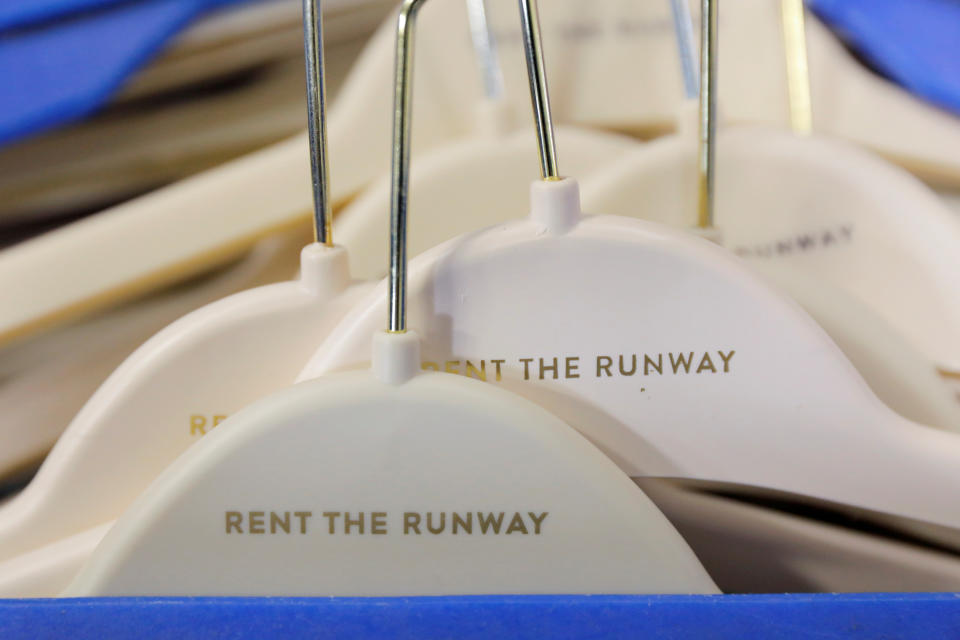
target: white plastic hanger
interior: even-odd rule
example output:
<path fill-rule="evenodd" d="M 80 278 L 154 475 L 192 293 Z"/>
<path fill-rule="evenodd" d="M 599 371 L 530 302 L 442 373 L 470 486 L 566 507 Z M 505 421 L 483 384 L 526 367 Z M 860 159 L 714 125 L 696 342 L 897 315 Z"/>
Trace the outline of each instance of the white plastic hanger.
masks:
<path fill-rule="evenodd" d="M 889 183 L 873 167 L 888 168 L 872 158 L 859 171 L 844 168 L 867 154 L 846 153 L 849 147 L 818 142 L 814 147 L 775 131 L 768 134 L 786 145 L 775 162 L 761 151 L 746 170 L 739 170 L 753 140 L 762 148 L 770 146 L 767 131 L 753 129 L 743 133 L 738 162 L 723 158 L 737 182 L 734 225 L 764 229 L 741 228 L 730 232 L 739 240 L 745 234 L 768 238 L 771 245 L 783 238 L 804 242 L 806 235 L 815 235 L 818 242 L 825 231 L 836 236 L 834 249 L 842 251 L 855 227 L 865 226 L 878 205 L 888 213 L 890 236 L 911 238 L 911 247 L 929 245 L 922 231 L 912 230 L 906 237 L 899 229 L 910 222 L 901 215 L 904 199 L 926 190 L 910 177 L 892 182 L 912 186 L 898 199 L 876 192 L 876 183 Z M 812 278 L 802 263 L 781 273 L 762 263 L 760 269 L 799 300 L 841 346 L 882 399 L 901 414 L 922 423 L 960 430 L 960 403 L 939 380 L 936 367 L 875 312 L 828 281 Z M 515 135 L 512 146 L 499 139 L 456 144 L 423 155 L 413 163 L 411 189 L 425 211 L 410 231 L 413 255 L 476 227 L 475 219 L 492 225 L 517 217 L 519 182 L 523 177 L 525 139 Z M 688 123 L 683 137 L 656 141 L 653 148 L 676 147 L 686 150 L 675 159 L 660 152 L 649 158 L 641 147 L 625 162 L 618 162 L 618 153 L 609 153 L 605 163 L 597 159 L 604 149 L 598 136 L 595 153 L 590 153 L 583 135 L 572 174 L 594 169 L 584 188 L 589 209 L 647 217 L 688 227 L 694 207 L 676 206 L 693 195 L 695 128 Z M 383 207 L 390 184 L 385 179 L 343 210 L 337 220 L 338 236 L 348 238 L 354 271 L 373 278 L 386 270 L 378 249 L 387 233 Z M 689 11 L 685 2 L 672 2 L 685 82 L 691 116 L 698 89 Z M 947 238 L 960 233 L 960 222 L 951 221 L 936 201 L 924 192 L 909 208 L 939 224 Z M 940 278 L 921 275 L 932 283 L 926 297 L 936 305 L 946 274 L 957 260 L 944 252 Z M 913 333 L 929 334 L 929 326 L 941 325 L 936 335 L 949 343 L 952 333 L 941 309 Z M 802 88 L 810 86 L 802 78 L 790 84 L 806 108 L 797 109 L 798 128 L 809 127 L 809 100 L 804 100 Z M 753 177 L 759 171 L 778 174 L 779 181 L 769 183 L 769 198 L 756 198 Z M 878 251 L 886 251 L 885 245 L 870 241 L 869 233 L 860 240 L 868 254 L 844 258 L 848 261 L 876 259 Z M 471 216 L 449 216 L 449 210 L 465 200 Z M 916 270 L 932 260 L 912 255 L 903 256 Z M 885 300 L 885 306 L 910 319 L 897 302 Z M 634 171 L 653 172 L 651 179 L 634 180 Z M 878 287 L 873 298 L 882 297 L 884 286 Z M 831 273 L 837 264 L 821 267 Z M 775 218 L 756 223 L 754 217 Z M 824 186 L 843 182 L 833 190 Z M 848 278 L 859 279 L 855 269 Z M 665 213 L 680 217 L 667 220 Z"/>
<path fill-rule="evenodd" d="M 532 127 L 516 128 L 516 103 L 504 94 L 501 66 L 486 18 L 485 0 L 467 0 L 468 14 L 473 45 L 483 78 L 484 94 L 475 107 L 476 128 L 471 135 L 433 146 L 411 161 L 410 196 L 418 202 L 418 215 L 410 221 L 408 246 L 413 256 L 446 240 L 471 230 L 514 219 L 524 214 L 528 205 L 529 182 L 535 176 L 536 152 Z M 386 272 L 387 266 L 382 247 L 389 234 L 385 205 L 389 200 L 391 177 L 387 172 L 337 215 L 335 225 L 337 235 L 351 250 L 351 271 L 361 278 L 381 278 Z M 574 127 L 559 127 L 555 133 L 558 146 L 565 156 L 573 159 L 569 167 L 577 173 L 584 173 L 613 160 L 638 146 L 635 140 L 623 136 Z M 457 215 L 449 215 L 452 208 L 457 208 Z"/>
<path fill-rule="evenodd" d="M 18 496 L 0 508 L 0 559 L 8 558 L 116 518 L 165 466 L 225 417 L 259 397 L 291 383 L 304 364 L 307 354 L 369 286 L 349 281 L 346 250 L 332 244 L 327 180 L 321 40 L 314 3 L 304 2 L 309 106 L 314 188 L 316 241 L 302 249 L 299 280 L 273 284 L 232 295 L 188 314 L 150 339 L 118 367 L 76 416 L 29 485 Z M 190 227 L 179 231 L 189 238 Z"/>
<path fill-rule="evenodd" d="M 955 371 L 960 360 L 960 274 L 960 222 L 920 183 L 905 172 L 845 144 L 768 129 L 733 127 L 721 138 L 722 178 L 719 183 L 717 218 L 723 243 L 777 282 L 828 330 L 883 400 L 910 419 L 960 432 L 960 402 L 938 377 L 938 371 Z M 589 208 L 687 226 L 693 223 L 696 207 L 692 199 L 697 167 L 694 128 L 687 123 L 678 136 L 660 139 L 586 180 L 583 199 Z M 795 81 L 790 83 L 795 127 L 800 135 L 810 129 L 809 83 L 795 72 L 803 70 L 804 52 L 793 47 L 787 56 Z M 802 11 L 789 24 L 800 22 L 796 43 L 802 43 Z"/>
<path fill-rule="evenodd" d="M 253 287 L 289 279 L 296 274 L 299 264 L 297 252 L 313 236 L 308 222 L 295 230 L 275 235 L 262 241 L 246 256 L 236 263 L 188 282 L 88 319 L 0 350 L 0 443 L 0 483 L 21 470 L 33 471 L 83 405 L 118 365 L 151 336 L 184 314 L 231 294 Z"/>
<path fill-rule="evenodd" d="M 768 287 L 731 254 L 712 243 L 653 223 L 613 216 L 581 217 L 577 184 L 568 178 L 533 185 L 531 218 L 460 237 L 419 256 L 410 264 L 409 313 L 422 332 L 424 367 L 484 379 L 536 401 L 577 428 L 632 476 L 673 477 L 725 483 L 751 490 L 770 489 L 877 513 L 956 541 L 960 520 L 955 491 L 960 481 L 960 436 L 913 423 L 890 410 L 873 394 L 839 348 L 796 304 Z M 385 310 L 380 290 L 359 304 L 330 335 L 301 376 L 302 381 L 371 360 L 367 337 Z"/>
<path fill-rule="evenodd" d="M 180 457 L 116 523 L 65 595 L 423 595 L 503 593 L 569 593 L 716 592 L 715 587 L 684 542 L 647 498 L 605 457 L 568 426 L 536 405 L 495 387 L 459 377 L 420 371 L 419 336 L 406 330 L 405 234 L 412 43 L 416 12 L 423 0 L 407 0 L 402 6 L 398 26 L 396 135 L 389 289 L 389 332 L 373 331 L 374 368 L 294 386 L 252 404 Z M 536 6 L 521 0 L 527 33 L 535 34 Z"/>

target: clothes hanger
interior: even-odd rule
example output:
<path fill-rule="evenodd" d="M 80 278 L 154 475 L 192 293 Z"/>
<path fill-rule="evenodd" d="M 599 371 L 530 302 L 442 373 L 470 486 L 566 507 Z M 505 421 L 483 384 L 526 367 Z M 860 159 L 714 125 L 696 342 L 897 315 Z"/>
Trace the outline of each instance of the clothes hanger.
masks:
<path fill-rule="evenodd" d="M 890 326 L 864 305 L 819 279 L 796 273 L 796 268 L 781 273 L 773 267 L 760 265 L 768 276 L 792 293 L 844 349 L 883 400 L 905 416 L 919 422 L 960 430 L 960 403 L 938 378 L 935 367 Z M 474 219 L 491 224 L 507 221 L 518 207 L 502 206 L 507 203 L 506 188 L 522 174 L 524 140 L 518 137 L 510 149 L 500 141 L 487 141 L 425 153 L 413 168 L 412 188 L 419 201 L 425 202 L 425 214 L 411 232 L 413 255 L 470 229 Z M 583 190 L 590 209 L 608 211 L 621 215 L 638 215 L 637 203 L 645 203 L 639 210 L 684 214 L 669 198 L 690 195 L 688 174 L 681 185 L 662 174 L 673 172 L 676 161 L 659 156 L 650 161 L 642 148 L 634 152 L 645 171 L 655 171 L 656 188 L 634 179 L 629 161 L 617 165 L 616 157 L 610 153 L 611 178 L 604 180 L 605 171 L 599 168 L 596 189 L 588 179 Z M 376 247 L 387 233 L 382 208 L 390 183 L 382 181 L 342 211 L 338 219 L 338 232 L 352 249 L 353 271 L 372 277 L 381 275 L 385 269 Z M 807 150 L 800 169 L 814 172 L 807 180 L 788 186 L 797 195 L 788 199 L 799 204 L 797 213 L 785 213 L 780 227 L 768 228 L 764 235 L 777 239 L 809 231 L 810 216 L 802 205 L 810 201 L 810 184 L 836 182 L 835 174 L 844 176 L 843 159 L 853 162 L 859 158 L 849 154 L 819 170 L 825 153 L 834 154 L 833 146 Z M 692 111 L 698 92 L 693 41 L 688 35 L 692 23 L 686 3 L 672 2 L 687 103 L 683 109 Z M 854 186 L 846 185 L 849 194 L 837 195 L 840 206 L 821 197 L 816 203 L 823 219 L 846 217 L 849 206 L 842 196 L 855 199 L 861 217 L 872 218 L 875 198 L 877 174 L 868 172 Z M 788 56 L 792 102 L 798 105 L 793 116 L 798 131 L 810 129 L 809 93 L 801 54 Z M 753 170 L 744 172 L 745 182 L 736 196 L 736 210 L 766 217 L 780 201 L 750 203 Z M 794 145 L 784 148 L 777 170 L 793 176 Z M 934 204 L 933 220 L 954 235 L 960 227 Z M 688 151 L 683 160 L 692 169 L 693 135 L 657 145 L 680 144 Z M 574 174 L 597 165 L 596 154 L 580 153 Z M 447 212 L 464 198 L 472 208 L 470 216 L 450 216 Z M 898 228 L 903 226 L 901 208 L 892 210 L 893 200 L 883 205 Z M 797 14 L 787 12 L 785 26 L 796 23 Z M 768 133 L 751 131 L 745 143 L 749 149 L 750 140 Z M 796 46 L 802 46 L 802 21 L 799 36 L 791 34 Z M 654 201 L 649 195 L 666 191 L 666 197 Z M 688 218 L 667 221 L 686 226 Z M 754 224 L 751 220 L 737 219 L 739 226 Z M 780 190 L 771 188 L 771 196 L 780 199 Z M 612 189 L 613 195 L 603 195 L 603 189 Z M 714 166 L 701 158 L 702 167 Z M 845 228 L 842 222 L 827 228 Z M 945 321 L 940 335 L 949 330 Z M 832 264 L 825 268 L 832 272 L 837 266 Z M 751 162 L 769 162 L 765 157 Z M 717 96 L 715 88 L 706 95 Z M 519 202 L 516 194 L 509 200 Z M 874 297 L 882 295 L 881 286 Z"/>
<path fill-rule="evenodd" d="M 314 24 L 316 4 L 304 3 L 305 43 L 314 203 L 315 241 L 302 249 L 299 279 L 240 292 L 192 312 L 151 338 L 117 368 L 75 417 L 28 486 L 0 510 L 0 558 L 8 558 L 116 518 L 168 463 L 227 415 L 254 400 L 291 382 L 304 364 L 308 348 L 312 348 L 369 286 L 350 280 L 345 248 L 333 244 L 330 229 L 323 78 L 321 72 L 321 34 Z"/>
<path fill-rule="evenodd" d="M 484 94 L 475 107 L 476 128 L 471 135 L 432 147 L 413 159 L 410 180 L 411 197 L 418 202 L 419 215 L 410 221 L 408 245 L 412 256 L 467 231 L 514 219 L 524 214 L 528 205 L 529 182 L 536 175 L 530 171 L 536 164 L 534 140 L 529 127 L 517 129 L 515 103 L 504 94 L 501 65 L 486 17 L 485 0 L 467 0 L 468 15 L 475 54 L 483 80 Z M 388 269 L 381 247 L 390 233 L 383 205 L 390 200 L 391 176 L 387 172 L 338 213 L 335 223 L 337 234 L 351 250 L 351 271 L 361 278 L 382 278 Z M 555 131 L 558 148 L 571 160 L 569 167 L 576 173 L 583 173 L 613 160 L 639 145 L 629 137 L 564 125 Z M 459 211 L 454 217 L 449 212 L 453 207 Z"/>
<path fill-rule="evenodd" d="M 784 24 L 793 44 L 787 51 L 794 134 L 753 127 L 731 127 L 721 136 L 724 174 L 720 186 L 718 218 L 724 244 L 789 293 L 830 333 L 884 401 L 909 419 L 960 432 L 960 403 L 937 373 L 953 371 L 960 358 L 960 303 L 953 294 L 960 271 L 960 223 L 916 180 L 904 172 L 847 145 L 809 136 L 812 120 L 803 49 L 803 16 L 800 5 L 785 5 Z M 678 136 L 660 139 L 585 180 L 582 196 L 590 209 L 637 216 L 689 227 L 697 210 L 688 186 L 697 180 L 693 127 L 686 123 Z"/>
<path fill-rule="evenodd" d="M 246 256 L 224 268 L 105 313 L 0 350 L 0 443 L 0 484 L 13 480 L 21 471 L 32 474 L 68 424 L 110 373 L 147 339 L 184 314 L 238 291 L 295 277 L 299 264 L 297 252 L 313 237 L 308 221 L 298 228 L 263 240 Z"/>
<path fill-rule="evenodd" d="M 374 367 L 298 385 L 266 397 L 228 419 L 229 428 L 219 429 L 180 456 L 116 523 L 65 595 L 75 596 L 135 594 L 224 595 L 416 595 L 507 593 L 558 593 L 717 592 L 713 584 L 681 538 L 650 502 L 611 462 L 571 428 L 538 406 L 493 386 L 455 376 L 420 371 L 419 335 L 407 331 L 405 235 L 409 157 L 410 89 L 413 33 L 420 0 L 405 0 L 398 18 L 394 171 L 391 221 L 388 331 L 373 331 Z M 511 521 L 505 530 L 490 523 L 479 533 L 463 521 L 472 508 L 480 519 L 501 512 Z M 536 5 L 520 0 L 526 33 L 536 38 Z M 187 535 L 192 542 L 184 548 L 170 542 Z M 459 519 L 469 536 L 452 532 Z M 200 524 L 212 515 L 215 526 Z M 531 83 L 544 80 L 531 72 Z"/>
<path fill-rule="evenodd" d="M 670 59 L 674 55 L 671 22 L 662 3 L 626 3 L 615 0 L 597 0 L 586 15 L 580 2 L 556 2 L 544 26 L 548 48 L 558 62 L 551 80 L 557 122 L 624 131 L 648 137 L 673 130 L 683 93 L 675 75 L 663 64 L 641 64 L 628 67 L 625 61 Z M 953 150 L 960 145 L 960 125 L 957 120 L 864 69 L 820 22 L 812 19 L 808 35 L 818 132 L 867 146 L 936 185 L 960 187 L 960 164 Z M 786 99 L 787 74 L 779 59 L 783 44 L 780 37 L 778 7 L 768 0 L 743 0 L 728 7 L 723 54 L 727 62 L 719 89 L 726 119 L 732 122 L 763 124 L 786 128 L 791 120 Z M 371 161 L 363 151 L 385 147 L 389 100 L 382 80 L 388 76 L 392 36 L 386 24 L 372 38 L 331 115 L 331 145 L 335 156 L 343 159 L 334 178 L 357 189 L 388 169 L 382 161 Z M 417 153 L 468 134 L 474 127 L 473 106 L 481 99 L 480 90 L 464 86 L 454 95 L 446 88 L 462 85 L 462 71 L 473 55 L 463 30 L 435 30 L 421 45 L 417 74 L 422 88 L 418 92 Z M 519 54 L 520 39 L 504 11 L 492 5 L 489 18 L 501 51 L 507 56 Z M 429 25 L 462 24 L 464 7 L 448 2 L 441 7 L 430 7 L 423 17 Z M 505 68 L 504 79 L 507 96 L 521 95 L 524 80 L 518 71 Z M 637 79 L 624 88 L 622 77 Z"/>
<path fill-rule="evenodd" d="M 807 500 L 826 500 L 844 509 L 957 546 L 960 523 L 955 488 L 960 480 L 960 437 L 900 417 L 878 400 L 837 346 L 796 304 L 765 284 L 738 259 L 715 244 L 651 222 L 612 216 L 580 217 L 576 182 L 568 178 L 533 185 L 531 219 L 497 226 L 452 240 L 413 259 L 409 270 L 408 311 L 423 334 L 423 367 L 483 379 L 535 401 L 577 428 L 631 476 L 681 478 L 718 484 L 743 492 L 775 490 Z M 349 313 L 315 353 L 299 380 L 306 380 L 369 362 L 371 352 L 366 338 L 384 311 L 382 285 Z"/>

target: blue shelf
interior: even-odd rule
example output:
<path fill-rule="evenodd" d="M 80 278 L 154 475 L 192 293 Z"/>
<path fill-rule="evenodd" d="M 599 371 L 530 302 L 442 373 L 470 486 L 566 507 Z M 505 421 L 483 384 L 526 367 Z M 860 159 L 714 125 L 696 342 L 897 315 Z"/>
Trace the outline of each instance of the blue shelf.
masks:
<path fill-rule="evenodd" d="M 199 638 L 281 638 L 288 640 L 324 638 L 391 639 L 457 638 L 462 639 L 625 638 L 651 640 L 754 640 L 800 638 L 835 639 L 909 639 L 940 640 L 960 639 L 960 594 L 819 594 L 805 595 L 656 596 L 489 596 L 390 598 L 119 598 L 97 599 L 0 600 L 0 639 L 60 637 L 81 640 L 88 638 L 173 638 L 180 640 Z"/>

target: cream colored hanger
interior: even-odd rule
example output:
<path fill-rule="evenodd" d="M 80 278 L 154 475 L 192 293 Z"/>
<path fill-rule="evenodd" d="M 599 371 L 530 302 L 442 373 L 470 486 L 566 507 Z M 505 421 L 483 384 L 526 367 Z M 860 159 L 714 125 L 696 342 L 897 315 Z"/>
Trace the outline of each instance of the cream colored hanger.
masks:
<path fill-rule="evenodd" d="M 416 12 L 422 0 L 405 1 L 398 22 L 397 88 L 388 332 L 374 331 L 374 368 L 294 386 L 252 404 L 188 451 L 163 473 L 112 528 L 65 595 L 415 595 L 521 593 L 716 592 L 715 587 L 684 542 L 647 498 L 604 456 L 561 421 L 535 405 L 503 390 L 459 377 L 420 371 L 419 337 L 406 329 L 405 231 L 409 153 L 410 65 Z M 526 32 L 535 35 L 536 7 L 523 0 Z M 214 526 L 196 526 L 211 517 Z"/>
<path fill-rule="evenodd" d="M 909 419 L 960 432 L 960 402 L 937 373 L 956 370 L 960 355 L 960 298 L 950 292 L 960 291 L 960 220 L 956 220 L 923 185 L 905 172 L 848 145 L 806 135 L 812 117 L 806 96 L 802 48 L 787 50 L 797 135 L 753 127 L 732 127 L 720 136 L 721 173 L 717 194 L 719 234 L 723 243 L 790 294 L 829 332 L 883 400 Z M 636 216 L 682 226 L 704 225 L 690 188 L 698 179 L 694 127 L 686 123 L 678 136 L 658 140 L 594 175 L 583 184 L 584 200 L 591 209 Z M 785 23 L 795 25 L 803 19 L 801 12 Z"/>
<path fill-rule="evenodd" d="M 533 185 L 531 218 L 459 237 L 425 253 L 411 262 L 408 309 L 423 336 L 423 366 L 486 380 L 541 404 L 583 433 L 632 476 L 687 478 L 738 487 L 743 491 L 776 490 L 809 499 L 825 500 L 957 542 L 960 523 L 955 487 L 960 483 L 960 436 L 914 423 L 889 410 L 871 391 L 838 347 L 796 304 L 768 286 L 727 251 L 709 242 L 655 223 L 613 216 L 581 217 L 576 181 L 566 178 Z M 368 362 L 372 354 L 366 337 L 385 312 L 382 287 L 357 306 L 328 337 L 299 378 L 303 381 Z"/>
<path fill-rule="evenodd" d="M 408 245 L 412 256 L 446 240 L 471 230 L 517 218 L 524 214 L 528 205 L 529 182 L 535 176 L 536 148 L 531 128 L 516 129 L 515 101 L 504 94 L 500 61 L 487 22 L 485 0 L 467 0 L 468 14 L 475 53 L 483 78 L 484 94 L 475 107 L 476 129 L 471 135 L 428 149 L 411 162 L 410 195 L 418 204 L 418 215 L 410 221 Z M 388 267 L 381 249 L 389 234 L 388 221 L 384 213 L 391 187 L 391 177 L 386 173 L 337 215 L 335 223 L 337 235 L 351 250 L 351 270 L 360 278 L 381 278 Z M 637 147 L 638 143 L 628 137 L 571 127 L 561 127 L 555 132 L 558 148 L 571 159 L 570 168 L 577 173 L 584 173 L 609 162 Z M 454 206 L 459 212 L 455 215 L 449 215 Z"/>
<path fill-rule="evenodd" d="M 307 52 L 309 119 L 312 143 L 311 162 L 314 187 L 316 241 L 302 249 L 299 279 L 243 291 L 191 312 L 151 338 L 119 366 L 74 418 L 29 485 L 15 498 L 0 507 L 0 559 L 9 558 L 116 518 L 168 463 L 226 416 L 252 401 L 291 382 L 302 367 L 310 350 L 369 286 L 350 281 L 345 249 L 332 244 L 327 179 L 321 40 L 313 4 L 304 3 Z M 188 239 L 193 229 L 188 226 L 178 232 Z"/>
<path fill-rule="evenodd" d="M 308 222 L 296 229 L 264 240 L 238 262 L 180 285 L 88 319 L 0 350 L 0 443 L 0 483 L 21 471 L 33 471 L 83 405 L 117 366 L 148 338 L 184 314 L 238 291 L 292 278 L 299 267 L 297 252 L 312 236 Z"/>
<path fill-rule="evenodd" d="M 923 232 L 912 231 L 906 237 L 897 228 L 909 223 L 900 214 L 907 202 L 950 237 L 958 227 L 910 177 L 886 180 L 887 166 L 842 147 L 816 141 L 796 152 L 792 137 L 772 132 L 746 130 L 736 161 L 724 156 L 724 164 L 739 179 L 735 203 L 740 229 L 728 233 L 751 234 L 746 225 L 757 225 L 773 241 L 798 236 L 801 243 L 811 230 L 819 232 L 826 221 L 836 221 L 824 228 L 844 242 L 848 210 L 856 207 L 858 229 L 874 217 L 875 206 L 887 211 L 894 236 L 913 238 L 913 246 L 921 246 Z M 841 346 L 885 403 L 914 421 L 960 430 L 960 403 L 938 378 L 937 368 L 900 334 L 904 323 L 877 317 L 869 305 L 857 300 L 801 263 L 785 270 L 761 264 L 759 268 L 802 303 Z M 413 255 L 473 228 L 473 219 L 493 224 L 507 221 L 517 208 L 504 205 L 523 169 L 522 138 L 509 147 L 499 141 L 457 145 L 421 155 L 420 165 L 414 161 L 411 188 L 426 212 L 410 231 Z M 683 178 L 670 178 L 678 161 L 657 153 L 648 159 L 643 148 L 634 151 L 635 161 L 620 162 L 613 152 L 609 156 L 610 169 L 594 169 L 596 177 L 583 188 L 590 209 L 631 216 L 639 215 L 689 227 L 694 207 L 676 206 L 676 197 L 686 201 L 693 193 L 693 127 L 688 124 L 686 137 L 652 143 L 655 150 L 667 145 L 680 145 L 687 150 Z M 353 270 L 364 275 L 377 277 L 385 271 L 377 249 L 387 232 L 382 211 L 389 183 L 381 182 L 343 211 L 337 222 L 338 232 L 352 248 Z M 797 126 L 803 128 L 810 119 L 809 99 L 804 98 L 803 53 L 789 56 Z M 782 140 L 779 161 L 762 152 L 751 163 L 764 167 L 742 169 L 740 157 L 749 151 L 752 139 L 763 149 Z M 753 176 L 759 171 L 781 173 L 776 188 L 767 177 L 770 200 L 757 197 Z M 694 67 L 695 51 L 689 38 L 679 37 L 681 69 Z M 681 36 L 689 29 L 690 19 L 684 3 L 674 2 L 677 31 Z M 695 102 L 698 88 L 696 74 L 684 73 L 684 90 L 688 102 Z M 597 154 L 580 153 L 574 173 L 599 165 Z M 876 191 L 877 184 L 906 185 L 898 199 Z M 447 212 L 466 198 L 471 216 L 451 216 Z M 647 180 L 633 180 L 634 163 L 655 174 Z M 758 224 L 752 219 L 773 210 L 778 218 Z M 860 162 L 860 172 L 845 169 L 845 165 Z M 948 323 L 944 322 L 938 334 L 943 340 Z M 661 214 L 680 215 L 681 220 L 669 220 Z M 906 258 L 919 267 L 926 260 Z M 946 273 L 941 267 L 940 286 L 944 286 Z M 956 260 L 943 255 L 947 267 Z M 938 323 L 939 312 L 926 325 Z M 928 298 L 936 299 L 936 291 L 929 291 Z M 844 182 L 832 190 L 824 186 Z M 822 267 L 832 272 L 838 264 Z M 704 94 L 716 98 L 716 90 Z"/>
<path fill-rule="evenodd" d="M 59 229 L 0 252 L 0 284 L 5 304 L 0 307 L 0 345 L 6 343 L 181 280 L 191 274 L 233 261 L 264 236 L 298 225 L 309 205 L 309 173 L 302 160 L 307 151 L 305 138 L 298 137 Z M 240 193 L 235 187 L 247 185 Z M 150 243 L 139 241 L 149 236 Z"/>

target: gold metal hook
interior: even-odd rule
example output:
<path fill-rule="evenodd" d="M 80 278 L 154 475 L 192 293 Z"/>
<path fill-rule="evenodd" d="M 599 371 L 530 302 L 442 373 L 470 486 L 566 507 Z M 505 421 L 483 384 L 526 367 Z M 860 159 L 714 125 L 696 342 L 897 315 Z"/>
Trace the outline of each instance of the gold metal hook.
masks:
<path fill-rule="evenodd" d="M 781 22 L 784 40 L 789 98 L 791 127 L 795 134 L 808 135 L 812 133 L 812 106 L 808 58 L 805 33 L 805 20 L 803 0 L 781 0 Z"/>

